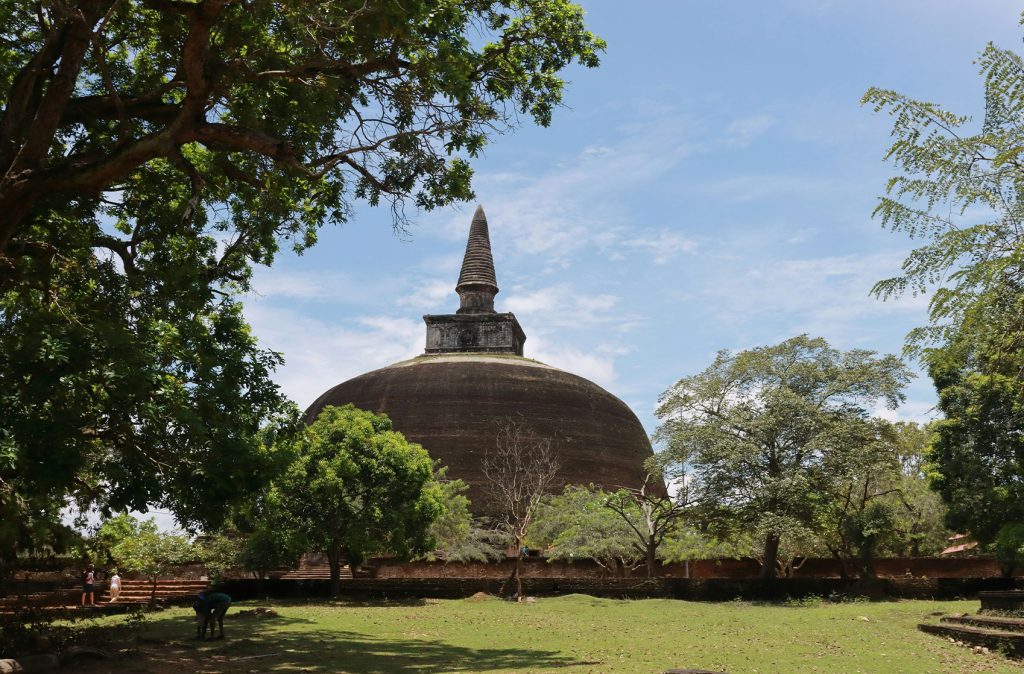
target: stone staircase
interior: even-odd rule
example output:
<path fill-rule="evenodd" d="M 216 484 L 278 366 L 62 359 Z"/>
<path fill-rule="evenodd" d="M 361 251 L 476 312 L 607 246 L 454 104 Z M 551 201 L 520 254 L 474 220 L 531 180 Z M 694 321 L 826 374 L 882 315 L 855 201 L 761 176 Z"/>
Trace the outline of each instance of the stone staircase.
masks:
<path fill-rule="evenodd" d="M 941 618 L 939 624 L 929 623 L 918 625 L 921 631 L 946 637 L 968 645 L 985 647 L 991 650 L 1002 652 L 1016 658 L 1024 658 L 1024 619 L 983 615 L 948 615 Z"/>
<path fill-rule="evenodd" d="M 152 596 L 158 601 L 165 602 L 195 597 L 199 592 L 208 588 L 209 580 L 157 580 L 155 594 L 152 582 L 148 580 L 122 580 L 122 590 L 116 603 L 138 603 L 149 602 Z M 110 598 L 109 590 L 105 587 L 102 592 L 97 594 L 97 602 L 109 602 Z"/>
<path fill-rule="evenodd" d="M 330 567 L 329 563 L 320 561 L 313 561 L 302 559 L 297 569 L 286 572 L 280 578 L 286 580 L 330 580 Z M 340 576 L 342 580 L 351 579 L 353 576 L 350 566 L 346 565 L 341 567 L 340 572 Z"/>

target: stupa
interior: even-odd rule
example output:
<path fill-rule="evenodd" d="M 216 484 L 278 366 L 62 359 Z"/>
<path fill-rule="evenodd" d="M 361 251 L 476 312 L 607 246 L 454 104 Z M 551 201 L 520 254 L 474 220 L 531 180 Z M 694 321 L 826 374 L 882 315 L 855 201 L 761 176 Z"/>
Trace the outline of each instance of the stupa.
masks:
<path fill-rule="evenodd" d="M 396 429 L 449 467 L 448 477 L 462 479 L 470 486 L 469 495 L 475 512 L 487 511 L 482 463 L 487 448 L 494 447 L 501 424 L 515 418 L 535 433 L 550 440 L 560 462 L 559 485 L 592 483 L 607 490 L 642 486 L 645 476 L 644 462 L 653 452 L 641 422 L 625 403 L 587 379 L 522 356 L 526 335 L 513 313 L 497 313 L 493 305 L 498 288 L 485 212 L 478 206 L 473 218 L 457 288 L 461 304 L 455 314 L 426 315 L 426 347 L 423 355 L 357 376 L 326 391 L 305 412 L 306 423 L 311 423 L 325 406 L 351 403 L 360 408 L 389 415 Z"/>

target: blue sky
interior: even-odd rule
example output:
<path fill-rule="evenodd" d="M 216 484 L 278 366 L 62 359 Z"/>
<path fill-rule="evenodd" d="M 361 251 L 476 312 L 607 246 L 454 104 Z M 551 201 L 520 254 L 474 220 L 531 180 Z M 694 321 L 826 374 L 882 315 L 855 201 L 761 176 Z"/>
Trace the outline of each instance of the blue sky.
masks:
<path fill-rule="evenodd" d="M 596 0 L 584 3 L 590 27 L 609 43 L 600 69 L 571 69 L 565 103 L 548 129 L 528 127 L 498 138 L 475 163 L 477 200 L 488 214 L 499 283 L 498 311 L 515 311 L 527 335 L 526 355 L 592 379 L 628 403 L 651 433 L 657 425 L 653 412 L 657 396 L 679 378 L 705 369 L 717 350 L 771 344 L 803 332 L 825 337 L 836 347 L 899 352 L 907 330 L 926 321 L 926 298 L 883 303 L 867 294 L 875 281 L 896 274 L 911 242 L 881 229 L 870 213 L 893 169 L 881 160 L 889 140 L 890 119 L 859 106 L 860 96 L 872 85 L 890 88 L 969 114 L 981 113 L 982 85 L 973 61 L 986 42 L 1017 48 L 1022 4 L 994 0 L 862 1 L 793 0 L 725 2 Z M 389 210 L 359 206 L 350 224 L 322 231 L 319 245 L 301 257 L 283 254 L 272 269 L 258 271 L 254 294 L 246 298 L 246 313 L 263 345 L 283 353 L 286 361 L 275 379 L 302 408 L 339 381 L 423 352 L 423 313 L 452 313 L 459 303 L 453 291 L 474 205 L 468 205 L 417 216 L 408 236 L 392 233 Z M 928 379 L 918 378 L 898 418 L 925 419 L 935 400 Z"/>

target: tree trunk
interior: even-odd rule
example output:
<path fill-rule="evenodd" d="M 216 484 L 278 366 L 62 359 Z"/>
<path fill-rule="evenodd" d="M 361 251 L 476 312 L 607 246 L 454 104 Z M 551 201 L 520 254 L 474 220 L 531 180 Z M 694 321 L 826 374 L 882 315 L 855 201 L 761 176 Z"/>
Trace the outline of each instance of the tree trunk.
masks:
<path fill-rule="evenodd" d="M 521 575 L 522 549 L 523 542 L 521 538 L 517 537 L 515 542 L 517 542 L 514 572 L 514 578 L 516 582 L 516 594 L 517 602 L 522 602 L 523 600 L 522 582 Z"/>
<path fill-rule="evenodd" d="M 156 599 L 156 592 L 158 577 L 155 575 L 151 577 L 151 591 L 150 604 L 151 606 L 155 605 Z"/>
<path fill-rule="evenodd" d="M 869 555 L 861 558 L 860 569 L 860 574 L 861 578 L 870 579 L 875 579 L 877 574 L 874 568 L 873 557 Z"/>
<path fill-rule="evenodd" d="M 840 564 L 840 578 L 847 581 L 851 576 L 848 561 L 845 556 L 841 553 L 839 549 L 830 545 L 826 545 L 830 555 Z"/>
<path fill-rule="evenodd" d="M 340 551 L 337 547 L 332 545 L 328 549 L 327 553 L 329 562 L 330 572 L 330 594 L 332 598 L 336 598 L 340 593 L 341 586 L 340 577 L 340 565 L 341 558 Z"/>
<path fill-rule="evenodd" d="M 761 570 L 761 578 L 768 579 L 773 579 L 777 577 L 777 571 L 778 553 L 780 541 L 779 536 L 773 533 L 767 535 L 765 542 L 764 553 L 764 558 Z"/>
<path fill-rule="evenodd" d="M 656 575 L 656 547 L 653 536 L 649 536 L 646 547 L 646 553 L 647 575 L 648 579 L 653 579 Z"/>

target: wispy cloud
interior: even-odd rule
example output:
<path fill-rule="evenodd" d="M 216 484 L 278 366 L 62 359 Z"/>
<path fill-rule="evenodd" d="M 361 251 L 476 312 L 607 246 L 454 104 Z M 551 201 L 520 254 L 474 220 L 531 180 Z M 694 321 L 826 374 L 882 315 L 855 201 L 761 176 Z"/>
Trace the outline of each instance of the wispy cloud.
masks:
<path fill-rule="evenodd" d="M 475 188 L 491 222 L 501 224 L 492 228 L 492 241 L 509 246 L 519 256 L 541 257 L 549 264 L 564 262 L 589 247 L 646 253 L 663 260 L 681 251 L 689 252 L 693 244 L 680 235 L 666 231 L 665 227 L 649 227 L 638 225 L 623 208 L 621 197 L 640 186 L 656 182 L 699 149 L 699 136 L 694 118 L 676 111 L 664 111 L 618 127 L 616 142 L 588 145 L 544 172 L 478 172 Z M 454 240 L 464 238 L 468 225 L 467 214 L 461 213 L 447 219 L 443 226 L 446 236 Z M 667 247 L 663 250 L 655 250 L 659 242 Z"/>
<path fill-rule="evenodd" d="M 780 175 L 766 174 L 729 177 L 724 179 L 709 181 L 694 187 L 695 191 L 705 196 L 737 202 L 746 202 L 774 198 L 791 198 L 795 196 L 823 196 L 836 193 L 847 188 L 843 184 L 831 179 L 816 179 L 801 175 Z"/>
<path fill-rule="evenodd" d="M 627 249 L 637 250 L 646 252 L 655 264 L 664 264 L 670 261 L 682 253 L 693 253 L 697 247 L 696 241 L 680 233 L 666 230 L 662 230 L 658 233 L 648 236 L 642 236 L 621 240 L 621 246 Z"/>
<path fill-rule="evenodd" d="M 345 323 L 312 318 L 293 309 L 262 302 L 250 302 L 245 309 L 246 316 L 263 346 L 283 353 L 287 364 L 277 372 L 275 380 L 286 394 L 304 408 L 330 387 L 360 374 L 422 353 L 425 330 L 422 321 L 410 318 L 381 315 L 367 315 Z"/>
<path fill-rule="evenodd" d="M 514 287 L 502 305 L 505 310 L 515 312 L 524 320 L 533 321 L 548 327 L 582 327 L 609 321 L 614 318 L 613 312 L 620 299 L 612 294 L 591 294 L 567 284 L 542 287 L 529 291 Z"/>
<path fill-rule="evenodd" d="M 753 141 L 775 125 L 776 121 L 773 116 L 762 113 L 739 118 L 733 121 L 727 125 L 724 131 L 726 144 L 736 147 L 747 147 Z"/>
<path fill-rule="evenodd" d="M 590 380 L 607 389 L 614 389 L 617 382 L 617 377 L 614 359 L 611 355 L 585 351 L 562 343 L 556 338 L 552 339 L 542 331 L 529 337 L 530 357 L 545 363 L 583 377 Z"/>
<path fill-rule="evenodd" d="M 801 259 L 763 258 L 753 263 L 749 260 L 739 261 L 721 269 L 704 287 L 702 294 L 709 302 L 716 320 L 724 324 L 735 324 L 761 321 L 768 317 L 783 324 L 793 334 L 805 332 L 833 339 L 864 334 L 864 321 L 896 312 L 925 314 L 928 297 L 910 297 L 883 303 L 869 293 L 875 282 L 899 267 L 903 255 L 895 252 L 884 252 L 866 256 L 854 255 Z"/>
<path fill-rule="evenodd" d="M 256 298 L 273 297 L 279 299 L 356 302 L 365 294 L 357 292 L 358 285 L 350 275 L 342 272 L 318 270 L 302 271 L 291 271 L 258 267 L 255 272 L 252 284 Z"/>
<path fill-rule="evenodd" d="M 426 280 L 417 284 L 408 292 L 397 298 L 397 305 L 404 307 L 409 307 L 418 311 L 431 311 L 443 309 L 454 311 L 454 308 L 457 304 L 456 294 L 454 288 L 456 282 L 452 279 L 444 279 L 439 278 Z"/>

